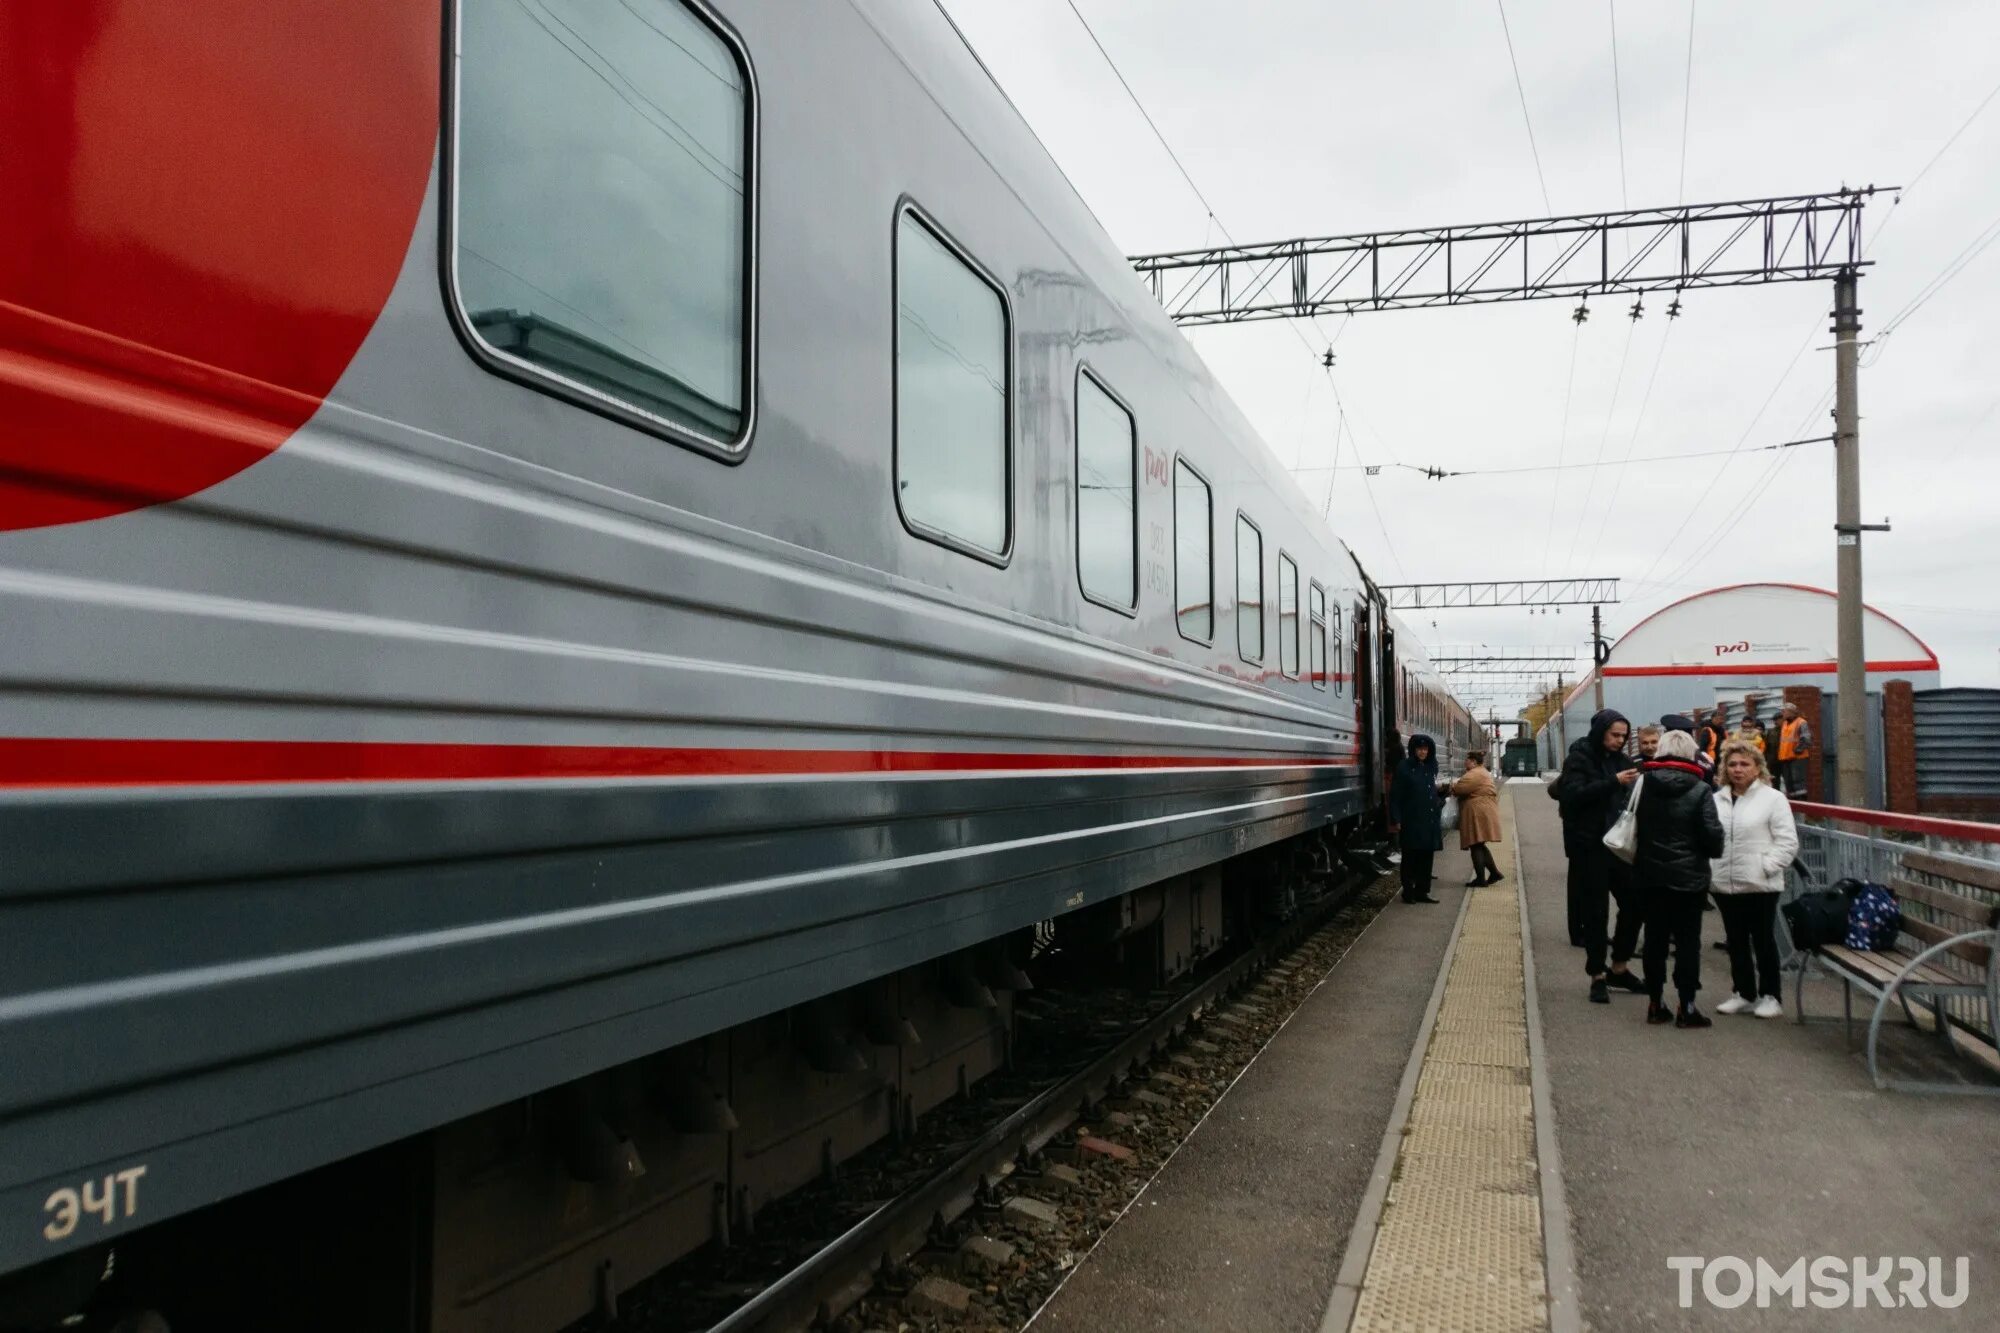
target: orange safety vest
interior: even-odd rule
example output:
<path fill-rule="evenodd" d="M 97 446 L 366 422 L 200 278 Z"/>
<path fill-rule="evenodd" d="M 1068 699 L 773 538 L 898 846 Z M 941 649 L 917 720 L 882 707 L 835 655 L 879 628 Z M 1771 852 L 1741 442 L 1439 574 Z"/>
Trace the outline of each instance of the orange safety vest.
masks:
<path fill-rule="evenodd" d="M 1800 743 L 1800 736 L 1805 724 L 1801 718 L 1781 725 L 1779 756 L 1781 762 L 1787 762 L 1806 757 L 1805 749 Z"/>

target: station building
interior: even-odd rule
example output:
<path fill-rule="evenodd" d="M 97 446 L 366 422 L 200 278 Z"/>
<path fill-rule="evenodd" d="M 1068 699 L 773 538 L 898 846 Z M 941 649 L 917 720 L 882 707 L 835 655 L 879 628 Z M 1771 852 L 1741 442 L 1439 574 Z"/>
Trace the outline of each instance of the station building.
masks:
<path fill-rule="evenodd" d="M 1800 584 L 1750 583 L 1723 587 L 1688 596 L 1646 617 L 1616 641 L 1602 670 L 1604 707 L 1618 710 L 1638 725 L 1666 714 L 1725 707 L 1732 724 L 1742 716 L 1746 701 L 1755 700 L 1760 718 L 1775 718 L 1788 686 L 1816 686 L 1830 701 L 1837 687 L 1837 603 L 1833 592 Z M 1889 680 L 1906 680 L 1919 692 L 1939 686 L 1939 662 L 1930 648 L 1907 627 L 1871 606 L 1864 609 L 1864 641 L 1871 716 L 1878 711 L 1882 688 Z M 1595 711 L 1594 672 L 1567 694 L 1559 718 L 1552 718 L 1538 736 L 1543 767 L 1557 767 L 1568 743 L 1586 734 Z M 1824 726 L 1817 726 L 1824 750 L 1833 743 Z"/>

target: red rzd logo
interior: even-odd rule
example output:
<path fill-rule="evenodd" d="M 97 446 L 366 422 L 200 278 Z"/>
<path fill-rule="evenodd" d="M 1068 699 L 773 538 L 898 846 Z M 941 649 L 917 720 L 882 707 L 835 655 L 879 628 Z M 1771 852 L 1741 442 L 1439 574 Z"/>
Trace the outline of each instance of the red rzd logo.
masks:
<path fill-rule="evenodd" d="M 1719 644 L 1715 646 L 1714 650 L 1717 655 L 1732 653 L 1745 652 L 1750 651 L 1750 643 L 1745 640 L 1729 645 Z"/>

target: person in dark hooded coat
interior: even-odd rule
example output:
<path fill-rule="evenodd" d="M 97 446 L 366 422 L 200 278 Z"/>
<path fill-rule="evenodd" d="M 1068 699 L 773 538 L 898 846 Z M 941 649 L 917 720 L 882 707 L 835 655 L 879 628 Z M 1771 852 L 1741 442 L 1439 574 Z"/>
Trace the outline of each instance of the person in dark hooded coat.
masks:
<path fill-rule="evenodd" d="M 1572 942 L 1585 948 L 1591 1003 L 1608 1003 L 1611 984 L 1637 993 L 1645 984 L 1626 967 L 1636 948 L 1645 914 L 1633 890 L 1629 868 L 1603 846 L 1602 839 L 1621 814 L 1637 776 L 1636 764 L 1623 751 L 1632 729 L 1624 714 L 1608 709 L 1594 715 L 1588 735 L 1572 743 L 1551 794 L 1560 802 L 1565 852 L 1568 859 L 1568 888 Z M 1614 898 L 1619 906 L 1616 928 L 1611 930 L 1610 907 Z"/>
<path fill-rule="evenodd" d="M 1393 832 L 1400 836 L 1402 900 L 1407 903 L 1432 903 L 1437 901 L 1429 892 L 1435 853 L 1442 841 L 1441 802 L 1438 791 L 1438 764 L 1435 744 L 1430 736 L 1418 732 L 1409 738 L 1406 757 L 1400 762 L 1392 779 L 1388 810 Z"/>
<path fill-rule="evenodd" d="M 1664 736 L 1658 756 L 1643 766 L 1643 782 L 1637 804 L 1637 842 L 1633 870 L 1648 907 L 1645 952 L 1646 983 L 1650 994 L 1648 1023 L 1674 1022 L 1676 1028 L 1706 1028 L 1713 1024 L 1694 1004 L 1700 985 L 1700 944 L 1702 904 L 1711 885 L 1713 859 L 1721 856 L 1725 845 L 1724 831 L 1707 774 L 1696 761 L 1697 748 L 1692 735 L 1676 732 Z M 1679 1001 L 1678 1010 L 1670 1010 L 1662 1003 L 1668 947 L 1674 949 L 1674 981 Z"/>

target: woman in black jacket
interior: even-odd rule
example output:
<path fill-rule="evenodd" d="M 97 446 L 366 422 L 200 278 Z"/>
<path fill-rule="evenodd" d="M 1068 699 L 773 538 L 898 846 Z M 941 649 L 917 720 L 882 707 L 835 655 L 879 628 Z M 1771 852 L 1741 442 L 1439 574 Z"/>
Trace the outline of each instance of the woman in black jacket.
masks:
<path fill-rule="evenodd" d="M 1609 985 L 1637 992 L 1643 985 L 1627 970 L 1643 917 L 1633 897 L 1629 869 L 1604 847 L 1601 840 L 1622 811 L 1636 775 L 1635 763 L 1623 753 L 1631 724 L 1620 712 L 1606 709 L 1593 716 L 1590 733 L 1572 744 L 1551 793 L 1560 803 L 1565 853 L 1567 857 L 1571 944 L 1585 948 L 1591 1003 L 1609 1003 Z M 1618 925 L 1607 941 L 1611 898 L 1618 902 Z M 1607 969 L 1607 942 L 1613 965 Z"/>
<path fill-rule="evenodd" d="M 1405 903 L 1436 903 L 1429 890 L 1435 853 L 1441 841 L 1441 802 L 1438 795 L 1438 764 L 1433 740 L 1420 732 L 1409 737 L 1406 757 L 1400 762 L 1392 780 L 1389 802 L 1391 832 L 1400 834 L 1402 899 Z"/>
<path fill-rule="evenodd" d="M 1724 833 L 1706 774 L 1696 760 L 1697 748 L 1691 735 L 1671 731 L 1663 737 L 1657 757 L 1642 766 L 1642 783 L 1637 808 L 1637 847 L 1633 867 L 1640 890 L 1648 899 L 1645 946 L 1645 971 L 1650 1000 L 1646 1022 L 1657 1024 L 1672 1020 L 1677 1028 L 1706 1028 L 1713 1024 L 1694 1004 L 1699 985 L 1702 906 L 1711 882 L 1711 861 L 1723 852 Z M 1670 1010 L 1662 1003 L 1668 947 L 1675 952 L 1674 981 L 1679 999 L 1678 1010 Z"/>

